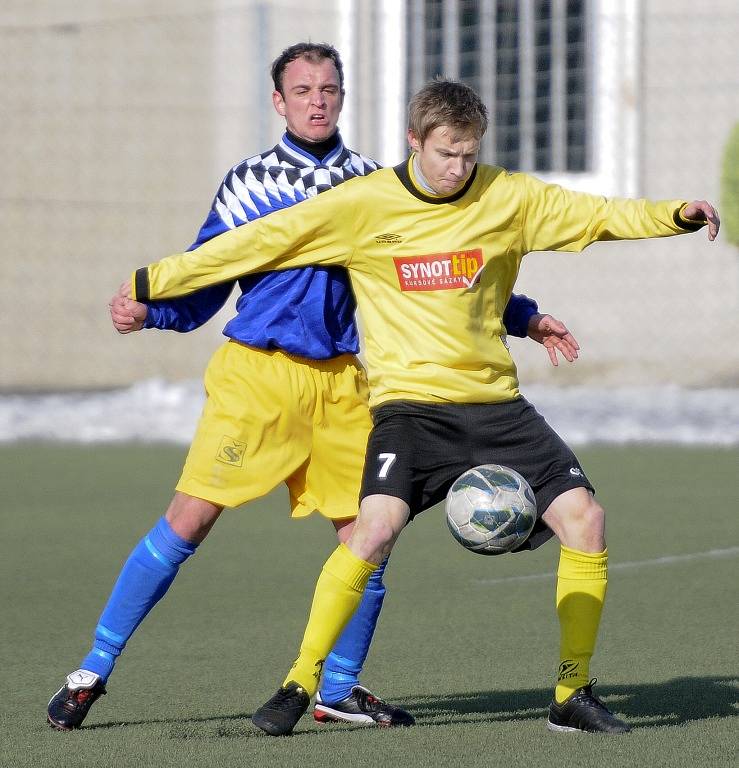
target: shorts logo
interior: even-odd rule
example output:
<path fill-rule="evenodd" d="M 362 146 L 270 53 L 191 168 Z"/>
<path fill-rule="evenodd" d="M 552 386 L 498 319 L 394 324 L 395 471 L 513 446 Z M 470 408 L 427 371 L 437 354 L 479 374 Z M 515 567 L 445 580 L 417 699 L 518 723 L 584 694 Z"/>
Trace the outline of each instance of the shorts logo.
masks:
<path fill-rule="evenodd" d="M 470 288 L 477 280 L 484 265 L 483 255 L 481 249 L 468 250 L 409 257 L 397 257 L 393 258 L 401 291 L 424 291 L 445 290 L 459 288 Z"/>
<path fill-rule="evenodd" d="M 247 445 L 243 442 L 234 439 L 227 436 L 223 436 L 216 458 L 219 462 L 236 467 L 242 467 Z"/>
<path fill-rule="evenodd" d="M 578 468 L 572 467 L 569 471 L 572 476 L 580 477 L 583 475 L 582 471 Z"/>

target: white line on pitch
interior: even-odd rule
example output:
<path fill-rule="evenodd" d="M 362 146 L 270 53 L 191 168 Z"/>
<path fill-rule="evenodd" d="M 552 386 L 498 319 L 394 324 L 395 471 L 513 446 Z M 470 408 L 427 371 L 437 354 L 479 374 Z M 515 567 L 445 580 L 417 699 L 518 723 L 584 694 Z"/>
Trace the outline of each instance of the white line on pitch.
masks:
<path fill-rule="evenodd" d="M 716 549 L 703 552 L 679 555 L 666 556 L 647 560 L 618 563 L 609 565 L 609 571 L 634 569 L 651 566 L 663 565 L 686 562 L 701 559 L 712 559 L 736 556 L 739 552 L 739 546 L 722 549 Z M 554 578 L 555 574 L 551 572 L 518 576 L 503 577 L 494 579 L 477 579 L 474 583 L 489 585 L 494 584 L 545 580 Z"/>

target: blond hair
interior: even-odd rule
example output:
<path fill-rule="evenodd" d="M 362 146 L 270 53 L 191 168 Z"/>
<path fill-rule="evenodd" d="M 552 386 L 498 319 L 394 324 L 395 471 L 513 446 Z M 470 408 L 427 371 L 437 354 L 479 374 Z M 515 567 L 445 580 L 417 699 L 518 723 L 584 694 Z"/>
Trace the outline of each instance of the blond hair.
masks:
<path fill-rule="evenodd" d="M 487 109 L 475 91 L 464 83 L 438 77 L 421 88 L 412 98 L 409 105 L 408 128 L 422 145 L 429 134 L 438 127 L 443 126 L 448 127 L 461 136 L 474 136 L 477 140 L 481 139 L 487 129 L 488 119 Z"/>

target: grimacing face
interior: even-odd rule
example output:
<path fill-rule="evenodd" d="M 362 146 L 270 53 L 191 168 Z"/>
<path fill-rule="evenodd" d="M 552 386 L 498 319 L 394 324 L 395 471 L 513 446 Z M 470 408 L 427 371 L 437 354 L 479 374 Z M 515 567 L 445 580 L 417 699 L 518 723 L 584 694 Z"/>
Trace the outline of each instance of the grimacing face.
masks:
<path fill-rule="evenodd" d="M 288 63 L 283 73 L 282 86 L 284 96 L 278 91 L 273 92 L 272 97 L 275 110 L 286 119 L 287 127 L 293 134 L 309 142 L 320 142 L 330 137 L 335 131 L 343 104 L 338 73 L 334 64 L 329 58 L 315 63 L 302 57 Z"/>
<path fill-rule="evenodd" d="M 471 134 L 461 135 L 446 126 L 438 126 L 429 133 L 422 144 L 411 130 L 408 131 L 408 140 L 411 147 L 416 154 L 422 174 L 437 195 L 450 195 L 460 189 L 468 179 L 477 161 L 480 147 L 480 139 Z"/>

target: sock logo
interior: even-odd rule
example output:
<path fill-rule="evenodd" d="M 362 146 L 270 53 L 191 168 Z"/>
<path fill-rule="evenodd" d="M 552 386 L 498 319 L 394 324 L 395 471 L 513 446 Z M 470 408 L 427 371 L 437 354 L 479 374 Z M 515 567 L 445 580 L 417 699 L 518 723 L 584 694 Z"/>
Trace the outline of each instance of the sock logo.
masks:
<path fill-rule="evenodd" d="M 325 661 L 325 659 L 319 659 L 315 665 L 316 668 L 313 675 L 316 680 L 320 680 L 320 679 Z"/>
<path fill-rule="evenodd" d="M 579 662 L 571 659 L 567 659 L 562 661 L 559 667 L 558 676 L 558 681 L 569 679 L 577 676 L 579 666 Z"/>

